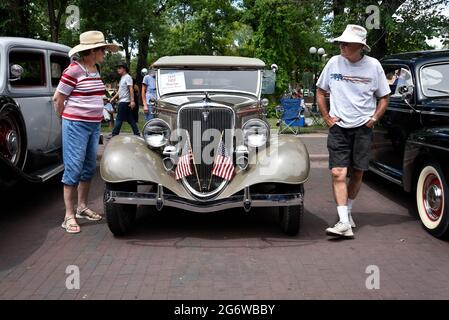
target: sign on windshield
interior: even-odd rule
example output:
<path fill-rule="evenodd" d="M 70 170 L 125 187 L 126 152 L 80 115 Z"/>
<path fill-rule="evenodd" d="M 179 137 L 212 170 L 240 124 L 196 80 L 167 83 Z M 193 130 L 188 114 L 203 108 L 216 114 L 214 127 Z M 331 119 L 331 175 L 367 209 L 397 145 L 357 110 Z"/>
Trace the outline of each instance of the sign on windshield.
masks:
<path fill-rule="evenodd" d="M 238 91 L 250 93 L 257 96 L 259 81 L 259 70 L 170 70 L 160 70 L 160 74 L 158 78 L 158 87 L 161 96 L 165 94 L 188 91 L 204 91 L 208 90 L 227 91 Z"/>

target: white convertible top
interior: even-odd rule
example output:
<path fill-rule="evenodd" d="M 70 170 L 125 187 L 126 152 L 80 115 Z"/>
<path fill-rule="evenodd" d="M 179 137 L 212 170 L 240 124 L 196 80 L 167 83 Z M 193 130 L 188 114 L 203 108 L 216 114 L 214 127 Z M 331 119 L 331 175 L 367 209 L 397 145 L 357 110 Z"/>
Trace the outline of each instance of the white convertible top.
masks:
<path fill-rule="evenodd" d="M 185 56 L 166 56 L 162 57 L 155 62 L 153 66 L 157 68 L 172 67 L 230 67 L 255 68 L 260 69 L 265 67 L 265 63 L 261 60 L 256 58 L 252 58 L 235 56 L 213 56 L 187 55 Z"/>

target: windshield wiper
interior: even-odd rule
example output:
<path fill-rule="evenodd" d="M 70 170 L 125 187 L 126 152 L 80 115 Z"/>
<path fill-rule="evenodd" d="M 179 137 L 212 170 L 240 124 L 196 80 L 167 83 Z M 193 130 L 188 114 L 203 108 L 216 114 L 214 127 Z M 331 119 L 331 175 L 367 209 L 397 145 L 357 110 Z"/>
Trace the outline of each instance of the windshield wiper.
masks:
<path fill-rule="evenodd" d="M 432 91 L 443 93 L 449 94 L 449 91 L 445 90 L 438 89 L 428 88 L 427 89 L 427 90 Z"/>

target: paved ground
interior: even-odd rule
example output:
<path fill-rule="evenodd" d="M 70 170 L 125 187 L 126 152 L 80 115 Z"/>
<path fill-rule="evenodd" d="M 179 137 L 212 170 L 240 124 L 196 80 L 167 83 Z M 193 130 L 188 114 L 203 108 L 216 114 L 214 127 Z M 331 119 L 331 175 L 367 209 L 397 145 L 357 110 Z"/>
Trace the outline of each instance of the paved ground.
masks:
<path fill-rule="evenodd" d="M 355 240 L 330 240 L 324 233 L 324 229 L 336 219 L 325 155 L 325 138 L 322 134 L 304 137 L 310 153 L 315 155 L 310 180 L 306 185 L 306 208 L 300 235 L 293 237 L 284 236 L 276 223 L 276 211 L 269 209 L 252 211 L 248 214 L 238 210 L 207 214 L 197 214 L 175 211 L 152 213 L 143 208 L 139 211 L 137 228 L 133 234 L 124 238 L 114 238 L 107 228 L 106 222 L 81 224 L 82 233 L 78 235 L 67 235 L 60 226 L 63 216 L 62 190 L 57 178 L 40 187 L 21 186 L 3 195 L 0 217 L 0 299 L 366 299 L 449 299 L 449 243 L 431 237 L 420 226 L 412 199 L 398 188 L 376 177 L 367 177 L 354 208 L 357 227 Z M 76 265 L 80 268 L 81 286 L 79 290 L 68 290 L 65 285 L 68 276 L 65 272 L 68 265 Z M 97 173 L 92 188 L 91 207 L 102 212 L 103 183 Z M 368 265 L 378 266 L 380 273 L 380 290 L 368 290 L 365 285 L 368 276 L 365 272 Z"/>

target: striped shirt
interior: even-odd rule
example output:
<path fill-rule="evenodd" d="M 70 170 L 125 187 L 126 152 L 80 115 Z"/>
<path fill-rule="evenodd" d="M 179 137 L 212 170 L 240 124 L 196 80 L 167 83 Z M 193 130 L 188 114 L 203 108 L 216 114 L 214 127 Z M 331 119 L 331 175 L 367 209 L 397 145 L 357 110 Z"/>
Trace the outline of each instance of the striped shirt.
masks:
<path fill-rule="evenodd" d="M 102 97 L 105 91 L 105 87 L 100 77 L 99 73 L 90 73 L 81 65 L 78 62 L 74 61 L 62 74 L 59 84 L 56 90 L 64 95 L 68 96 L 66 102 L 62 117 L 69 120 L 85 121 L 90 122 L 101 122 L 103 114 L 103 102 Z"/>

